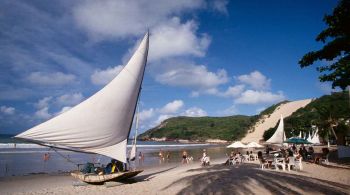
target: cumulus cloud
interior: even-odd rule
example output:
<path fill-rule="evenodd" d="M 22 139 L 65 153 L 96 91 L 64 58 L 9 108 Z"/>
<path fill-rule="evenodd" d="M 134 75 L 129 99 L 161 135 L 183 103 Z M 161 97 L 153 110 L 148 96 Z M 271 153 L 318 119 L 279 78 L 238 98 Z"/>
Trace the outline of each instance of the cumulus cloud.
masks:
<path fill-rule="evenodd" d="M 262 90 L 269 89 L 270 87 L 271 79 L 269 79 L 258 71 L 254 71 L 247 75 L 242 75 L 237 77 L 237 80 L 242 83 L 248 85 L 254 89 L 258 90 Z"/>
<path fill-rule="evenodd" d="M 182 56 L 191 55 L 200 57 L 204 56 L 207 49 L 211 41 L 210 37 L 206 34 L 202 34 L 201 36 L 197 36 L 196 33 L 198 27 L 197 23 L 192 20 L 188 21 L 182 25 L 178 17 L 174 17 L 167 22 L 161 24 L 153 29 L 152 28 L 151 38 L 152 42 L 150 44 L 150 55 L 149 57 L 150 61 L 159 60 L 163 58 L 178 56 Z"/>
<path fill-rule="evenodd" d="M 131 35 L 132 36 L 139 35 L 145 32 L 146 30 L 166 21 L 174 15 L 189 11 L 203 7 L 205 2 L 202 0 L 186 1 L 188 0 L 167 1 L 159 0 L 141 0 L 137 1 L 119 0 L 118 1 L 112 0 L 108 0 L 104 1 L 84 1 L 76 5 L 73 9 L 73 16 L 76 23 L 80 28 L 87 32 L 90 37 L 96 41 L 108 39 L 123 38 Z"/>
<path fill-rule="evenodd" d="M 220 94 L 221 96 L 226 97 L 236 97 L 240 95 L 243 91 L 245 87 L 244 85 L 237 85 L 233 86 L 228 87 L 228 89 L 224 92 Z"/>
<path fill-rule="evenodd" d="M 207 112 L 204 110 L 200 108 L 196 107 L 192 107 L 184 111 L 181 115 L 186 116 L 192 117 L 196 117 L 207 116 Z"/>
<path fill-rule="evenodd" d="M 8 115 L 13 115 L 15 112 L 15 108 L 14 107 L 2 106 L 0 108 L 1 113 Z"/>
<path fill-rule="evenodd" d="M 39 85 L 48 86 L 59 86 L 68 84 L 74 82 L 76 78 L 74 75 L 70 74 L 65 74 L 61 72 L 50 73 L 36 72 L 32 72 L 27 78 L 27 79 L 30 83 Z"/>
<path fill-rule="evenodd" d="M 44 107 L 40 109 L 35 112 L 35 116 L 36 118 L 44 120 L 47 119 L 51 118 L 53 116 L 49 113 L 48 109 L 49 109 L 48 107 Z"/>
<path fill-rule="evenodd" d="M 181 100 L 175 100 L 173 101 L 168 103 L 162 107 L 158 108 L 152 108 L 144 110 L 139 113 L 140 122 L 142 127 L 145 128 L 150 128 L 154 127 L 158 125 L 163 121 L 169 118 L 179 116 L 187 116 L 194 117 L 207 116 L 207 112 L 201 108 L 197 107 L 191 107 L 185 110 L 183 108 L 185 103 Z"/>
<path fill-rule="evenodd" d="M 83 99 L 84 98 L 82 94 L 80 93 L 73 93 L 71 94 L 65 94 L 56 98 L 56 102 L 60 105 L 75 105 L 81 102 Z"/>
<path fill-rule="evenodd" d="M 166 70 L 160 74 L 156 75 L 156 79 L 158 82 L 172 86 L 187 87 L 196 90 L 200 90 L 211 89 L 216 87 L 221 84 L 227 83 L 229 79 L 225 70 L 223 69 L 218 70 L 216 73 L 207 70 L 207 68 L 203 65 L 195 65 L 187 64 L 189 65 L 177 64 L 173 64 L 171 69 Z"/>
<path fill-rule="evenodd" d="M 152 126 L 156 126 L 160 124 L 165 120 L 169 118 L 176 116 L 174 115 L 166 114 L 163 114 L 159 115 L 157 119 L 150 125 Z"/>
<path fill-rule="evenodd" d="M 167 104 L 163 107 L 160 109 L 159 110 L 160 113 L 167 114 L 174 113 L 178 112 L 179 109 L 183 107 L 184 104 L 182 100 L 174 100 L 174 101 Z"/>
<path fill-rule="evenodd" d="M 238 104 L 249 104 L 268 103 L 273 103 L 285 100 L 285 97 L 283 93 L 281 92 L 276 93 L 278 94 L 270 93 L 272 92 L 263 91 L 245 90 L 240 97 L 234 100 L 235 103 Z"/>
<path fill-rule="evenodd" d="M 99 70 L 99 69 L 94 71 L 94 72 L 90 77 L 93 84 L 98 85 L 104 85 L 110 82 L 114 77 L 118 75 L 121 70 L 122 70 L 124 66 L 120 65 L 113 67 L 108 67 L 107 69 L 103 70 Z"/>
<path fill-rule="evenodd" d="M 73 107 L 66 106 L 64 107 L 60 110 L 60 111 L 55 114 L 55 116 L 56 116 L 65 112 L 71 109 Z"/>
<path fill-rule="evenodd" d="M 155 115 L 155 110 L 153 108 L 149 108 L 151 109 L 144 110 L 139 113 L 139 119 L 141 122 L 149 120 L 151 118 Z"/>
<path fill-rule="evenodd" d="M 49 103 L 52 99 L 52 97 L 45 97 L 41 99 L 35 104 L 36 108 L 41 109 L 49 106 Z"/>

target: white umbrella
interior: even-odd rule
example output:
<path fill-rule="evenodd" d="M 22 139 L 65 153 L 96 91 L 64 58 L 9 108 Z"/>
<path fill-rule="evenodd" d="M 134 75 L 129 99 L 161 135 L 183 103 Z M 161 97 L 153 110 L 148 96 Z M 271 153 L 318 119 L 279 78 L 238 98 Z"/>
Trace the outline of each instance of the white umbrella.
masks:
<path fill-rule="evenodd" d="M 247 144 L 247 147 L 250 148 L 260 148 L 265 147 L 255 142 L 249 142 L 251 143 Z"/>
<path fill-rule="evenodd" d="M 247 146 L 239 141 L 237 141 L 233 143 L 230 145 L 226 147 L 228 148 L 247 148 Z"/>

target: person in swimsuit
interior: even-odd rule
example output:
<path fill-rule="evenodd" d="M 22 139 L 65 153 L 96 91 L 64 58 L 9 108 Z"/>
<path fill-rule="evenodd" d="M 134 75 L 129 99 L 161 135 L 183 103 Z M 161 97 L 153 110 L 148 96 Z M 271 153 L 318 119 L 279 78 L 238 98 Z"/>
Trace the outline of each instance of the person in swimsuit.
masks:
<path fill-rule="evenodd" d="M 188 155 L 186 151 L 184 150 L 182 154 L 182 164 L 186 164 L 185 163 L 187 164 L 188 163 L 187 158 Z"/>

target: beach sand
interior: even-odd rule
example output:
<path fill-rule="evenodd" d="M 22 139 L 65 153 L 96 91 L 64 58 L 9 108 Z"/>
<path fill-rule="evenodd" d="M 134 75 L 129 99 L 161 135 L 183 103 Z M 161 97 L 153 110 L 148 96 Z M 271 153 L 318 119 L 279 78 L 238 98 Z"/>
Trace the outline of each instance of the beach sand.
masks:
<path fill-rule="evenodd" d="M 115 182 L 111 182 L 106 185 L 91 185 L 75 186 L 72 184 L 82 184 L 68 175 L 36 175 L 1 178 L 0 183 L 0 194 L 103 194 L 105 195 L 110 194 L 350 194 L 350 169 L 329 167 L 308 163 L 304 163 L 304 171 L 290 171 L 261 170 L 257 161 L 246 163 L 236 166 L 229 166 L 221 165 L 226 159 L 218 159 L 213 161 L 211 166 L 205 167 L 201 167 L 199 161 L 184 165 L 176 163 L 150 168 L 134 178 L 123 183 Z"/>

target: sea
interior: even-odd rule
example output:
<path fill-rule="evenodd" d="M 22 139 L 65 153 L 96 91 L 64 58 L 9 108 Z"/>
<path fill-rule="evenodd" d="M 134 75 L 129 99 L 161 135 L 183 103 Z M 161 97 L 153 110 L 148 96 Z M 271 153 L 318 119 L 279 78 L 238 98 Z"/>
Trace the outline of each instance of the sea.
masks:
<path fill-rule="evenodd" d="M 76 170 L 80 170 L 85 163 L 88 162 L 96 163 L 102 166 L 110 162 L 110 158 L 102 155 L 94 154 L 82 153 L 51 148 L 31 143 L 27 143 L 13 138 L 13 135 L 0 135 L 0 177 L 4 177 L 39 174 L 52 174 L 67 173 Z M 181 163 L 183 149 L 192 157 L 194 162 L 199 163 L 199 159 L 201 158 L 203 149 L 207 149 L 207 153 L 212 159 L 225 157 L 227 150 L 223 145 L 200 143 L 191 143 L 165 142 L 143 141 L 137 141 L 137 155 L 140 152 L 145 156 L 141 162 L 138 158 L 134 161 L 130 165 L 139 168 L 145 168 L 157 166 L 162 166 L 168 163 Z M 161 150 L 165 156 L 169 156 L 170 158 L 160 159 L 158 155 Z M 132 141 L 129 139 L 128 146 L 128 150 L 130 150 Z"/>

